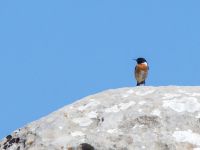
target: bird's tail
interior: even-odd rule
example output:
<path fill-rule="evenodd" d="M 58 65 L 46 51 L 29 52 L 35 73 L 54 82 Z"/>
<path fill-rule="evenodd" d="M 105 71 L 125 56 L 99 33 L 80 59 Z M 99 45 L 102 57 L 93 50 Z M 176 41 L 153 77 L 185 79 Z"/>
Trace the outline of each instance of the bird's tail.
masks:
<path fill-rule="evenodd" d="M 137 85 L 136 86 L 146 85 L 145 84 L 145 80 L 141 82 L 137 82 Z"/>

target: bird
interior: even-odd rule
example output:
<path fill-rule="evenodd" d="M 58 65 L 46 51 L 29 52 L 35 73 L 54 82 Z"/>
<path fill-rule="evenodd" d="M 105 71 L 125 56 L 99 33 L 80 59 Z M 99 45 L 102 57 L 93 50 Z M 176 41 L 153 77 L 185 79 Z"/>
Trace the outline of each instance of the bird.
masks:
<path fill-rule="evenodd" d="M 141 58 L 134 59 L 137 63 L 137 65 L 135 67 L 135 72 L 134 70 L 135 76 L 135 78 L 137 82 L 137 83 L 136 87 L 137 86 L 145 85 L 145 81 L 148 75 L 149 67 L 149 66 L 145 58 L 139 57 Z"/>

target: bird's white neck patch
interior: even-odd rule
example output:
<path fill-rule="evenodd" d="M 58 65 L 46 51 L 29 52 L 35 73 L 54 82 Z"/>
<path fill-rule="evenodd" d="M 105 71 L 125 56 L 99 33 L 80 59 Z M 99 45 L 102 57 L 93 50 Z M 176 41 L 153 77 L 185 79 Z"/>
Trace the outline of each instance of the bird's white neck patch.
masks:
<path fill-rule="evenodd" d="M 145 63 L 141 63 L 144 65 L 148 66 L 147 62 L 143 62 Z"/>

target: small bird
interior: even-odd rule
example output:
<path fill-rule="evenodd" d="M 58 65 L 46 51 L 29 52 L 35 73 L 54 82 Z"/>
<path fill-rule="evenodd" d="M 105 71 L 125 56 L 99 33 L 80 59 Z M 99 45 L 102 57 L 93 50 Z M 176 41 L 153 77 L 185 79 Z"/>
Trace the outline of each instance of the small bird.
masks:
<path fill-rule="evenodd" d="M 133 60 L 136 60 L 137 64 L 135 68 L 135 78 L 137 82 L 137 85 L 135 86 L 145 85 L 145 79 L 147 78 L 148 74 L 149 67 L 147 62 L 145 58 L 138 58 Z"/>

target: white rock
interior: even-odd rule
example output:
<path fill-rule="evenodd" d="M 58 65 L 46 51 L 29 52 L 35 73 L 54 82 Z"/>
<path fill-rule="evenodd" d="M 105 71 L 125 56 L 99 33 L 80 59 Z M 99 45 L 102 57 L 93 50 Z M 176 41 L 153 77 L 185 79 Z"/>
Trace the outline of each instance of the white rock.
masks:
<path fill-rule="evenodd" d="M 127 103 L 121 103 L 119 104 L 119 108 L 122 110 L 126 110 L 127 109 L 133 105 L 135 105 L 135 102 L 133 101 L 131 101 Z"/>
<path fill-rule="evenodd" d="M 163 97 L 161 98 L 163 99 L 170 99 L 181 96 L 180 94 L 172 93 L 167 93 L 163 95 L 165 96 Z"/>
<path fill-rule="evenodd" d="M 177 142 L 187 142 L 195 145 L 199 145 L 200 147 L 200 134 L 195 133 L 189 130 L 190 131 L 175 131 L 173 134 L 173 136 Z"/>
<path fill-rule="evenodd" d="M 107 108 L 106 107 L 105 112 L 109 113 L 114 112 L 115 113 L 120 111 L 120 108 L 119 110 L 118 105 L 115 105 L 109 108 Z"/>
<path fill-rule="evenodd" d="M 111 134 L 120 132 L 117 130 L 119 129 L 110 129 L 106 131 Z"/>
<path fill-rule="evenodd" d="M 151 94 L 156 90 L 147 90 L 145 91 L 138 91 L 134 93 L 139 96 L 143 96 Z"/>
<path fill-rule="evenodd" d="M 87 112 L 86 116 L 91 119 L 97 118 L 98 117 L 98 113 L 94 111 L 92 111 L 88 113 Z"/>
<path fill-rule="evenodd" d="M 141 101 L 137 104 L 142 105 L 143 105 L 147 102 L 145 101 Z"/>
<path fill-rule="evenodd" d="M 74 123 L 79 124 L 79 126 L 85 127 L 90 125 L 90 123 L 91 125 L 93 121 L 89 118 L 85 117 L 81 118 L 74 118 L 73 121 Z"/>
<path fill-rule="evenodd" d="M 84 106 L 81 106 L 77 109 L 81 111 L 82 111 L 89 108 L 99 105 L 99 102 L 98 101 L 94 101 L 94 99 L 92 99 L 89 103 Z"/>
<path fill-rule="evenodd" d="M 200 114 L 199 112 L 197 116 L 194 117 L 198 119 L 200 118 Z"/>
<path fill-rule="evenodd" d="M 161 111 L 158 109 L 154 109 L 151 113 L 151 115 L 153 115 L 161 117 Z"/>
<path fill-rule="evenodd" d="M 73 136 L 84 136 L 85 134 L 80 131 L 75 131 L 70 134 Z"/>
<path fill-rule="evenodd" d="M 164 101 L 163 102 L 163 107 L 166 108 L 168 107 L 174 110 L 175 111 L 180 112 L 184 112 L 184 111 L 188 112 L 192 112 L 199 111 L 200 109 L 200 104 L 197 99 L 198 98 L 192 97 L 185 97 L 178 99 L 176 98 L 172 100 Z"/>
<path fill-rule="evenodd" d="M 106 108 L 105 111 L 106 112 L 108 113 L 113 112 L 115 113 L 121 111 L 121 110 L 125 110 L 132 106 L 133 105 L 135 105 L 135 102 L 133 101 L 131 101 L 127 103 L 121 103 L 117 105 L 115 105 L 109 108 Z"/>
<path fill-rule="evenodd" d="M 16 150 L 20 145 L 20 150 L 45 150 L 68 149 L 78 149 L 81 143 L 88 143 L 96 149 L 99 150 L 107 150 L 111 149 L 116 150 L 124 149 L 131 150 L 139 150 L 143 149 L 152 150 L 162 150 L 166 149 L 173 150 L 177 149 L 184 150 L 188 150 L 189 147 L 192 150 L 200 150 L 200 129 L 199 131 L 200 105 L 200 87 L 178 87 L 174 86 L 162 87 L 151 87 L 143 86 L 139 87 L 123 88 L 114 90 L 110 90 L 84 98 L 72 104 L 66 106 L 57 111 L 54 112 L 49 115 L 27 125 L 16 132 L 12 133 L 12 138 L 19 138 L 20 141 L 11 145 L 8 150 Z M 8 143 L 5 137 L 0 143 L 0 150 L 4 146 L 8 144 Z M 23 143 L 26 143 L 24 148 Z"/>

